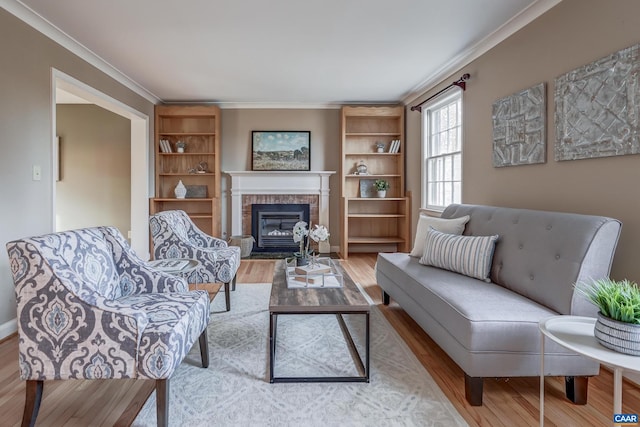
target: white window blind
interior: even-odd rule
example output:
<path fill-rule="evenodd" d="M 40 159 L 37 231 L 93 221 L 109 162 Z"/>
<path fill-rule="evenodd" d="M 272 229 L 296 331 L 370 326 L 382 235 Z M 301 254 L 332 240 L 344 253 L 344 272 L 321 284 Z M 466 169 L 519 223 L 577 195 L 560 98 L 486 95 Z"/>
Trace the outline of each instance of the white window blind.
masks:
<path fill-rule="evenodd" d="M 423 189 L 422 206 L 429 209 L 442 211 L 448 204 L 461 202 L 462 173 L 462 91 L 456 91 L 423 107 L 423 134 Z"/>

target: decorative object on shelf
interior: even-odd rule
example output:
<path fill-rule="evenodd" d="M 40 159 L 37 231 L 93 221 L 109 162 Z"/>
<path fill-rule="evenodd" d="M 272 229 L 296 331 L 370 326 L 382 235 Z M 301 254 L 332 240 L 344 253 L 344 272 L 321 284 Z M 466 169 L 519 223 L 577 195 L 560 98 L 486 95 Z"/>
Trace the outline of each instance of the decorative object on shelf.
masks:
<path fill-rule="evenodd" d="M 381 142 L 377 142 L 379 143 L 376 143 L 376 149 L 378 153 L 383 153 L 385 148 L 385 144 Z"/>
<path fill-rule="evenodd" d="M 299 251 L 294 254 L 298 266 L 308 265 L 310 262 L 310 258 L 313 253 L 310 249 L 310 241 L 312 240 L 317 243 L 325 241 L 329 238 L 330 234 L 325 226 L 316 224 L 315 227 L 309 230 L 305 221 L 298 221 L 293 228 L 293 240 L 295 243 L 299 243 Z"/>
<path fill-rule="evenodd" d="M 595 337 L 603 346 L 618 352 L 636 356 L 640 356 L 640 289 L 637 284 L 628 280 L 617 281 L 607 278 L 597 280 L 587 285 L 578 285 L 578 290 L 586 296 L 599 310 L 594 332 Z"/>
<path fill-rule="evenodd" d="M 382 198 L 386 197 L 386 193 L 389 188 L 390 187 L 389 182 L 383 179 L 376 179 L 374 183 L 374 187 L 377 193 L 377 198 Z"/>
<path fill-rule="evenodd" d="M 375 181 L 375 179 L 360 179 L 360 197 L 363 198 L 369 198 L 373 197 L 373 193 L 375 189 L 374 185 Z"/>
<path fill-rule="evenodd" d="M 180 179 L 174 190 L 174 195 L 175 193 L 176 198 L 181 199 L 185 198 L 187 193 L 187 189 L 184 185 Z"/>
<path fill-rule="evenodd" d="M 367 166 L 364 162 L 364 160 L 360 160 L 360 161 L 356 166 L 356 175 L 369 175 Z"/>
<path fill-rule="evenodd" d="M 197 173 L 207 173 L 208 171 L 208 163 L 204 161 L 202 161 L 198 164 L 197 169 Z"/>
<path fill-rule="evenodd" d="M 205 185 L 186 185 L 186 194 L 185 198 L 206 198 L 207 196 L 207 186 Z"/>
<path fill-rule="evenodd" d="M 277 170 L 284 171 L 306 171 L 310 170 L 310 131 L 252 131 L 252 170 L 271 171 Z"/>
<path fill-rule="evenodd" d="M 184 153 L 186 148 L 186 143 L 182 141 L 177 141 L 176 144 L 176 149 L 178 153 Z"/>
<path fill-rule="evenodd" d="M 638 130 L 640 123 L 640 98 L 638 90 L 638 63 L 640 56 L 640 43 L 568 72 L 555 80 L 555 121 L 556 129 L 555 160 L 559 161 L 636 154 L 640 153 L 640 136 Z"/>
<path fill-rule="evenodd" d="M 493 105 L 493 167 L 499 167 L 544 163 L 546 159 L 546 96 L 545 83 L 540 83 L 529 88 L 495 101 Z"/>

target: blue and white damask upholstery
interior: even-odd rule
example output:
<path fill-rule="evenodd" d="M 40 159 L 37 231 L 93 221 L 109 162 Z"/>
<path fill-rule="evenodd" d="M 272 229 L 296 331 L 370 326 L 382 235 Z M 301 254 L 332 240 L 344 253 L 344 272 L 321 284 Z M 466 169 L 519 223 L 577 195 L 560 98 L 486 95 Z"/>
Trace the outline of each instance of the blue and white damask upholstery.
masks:
<path fill-rule="evenodd" d="M 210 236 L 198 229 L 185 212 L 180 210 L 171 210 L 157 213 L 150 217 L 150 228 L 153 241 L 155 259 L 187 258 L 199 260 L 200 265 L 187 275 L 188 283 L 224 283 L 225 287 L 226 309 L 230 311 L 230 282 L 235 289 L 236 274 L 240 264 L 241 252 L 240 247 L 228 246 L 226 241 Z"/>
<path fill-rule="evenodd" d="M 117 229 L 109 227 L 95 227 L 51 234 L 8 242 L 7 247 L 16 293 L 18 324 L 20 377 L 28 383 L 24 420 L 30 418 L 34 423 L 42 392 L 42 381 L 66 379 L 102 379 L 137 378 L 158 380 L 158 423 L 162 426 L 168 415 L 168 380 L 199 337 L 204 366 L 208 364 L 206 329 L 209 319 L 209 298 L 206 291 L 189 291 L 186 280 L 150 269 L 135 254 Z"/>

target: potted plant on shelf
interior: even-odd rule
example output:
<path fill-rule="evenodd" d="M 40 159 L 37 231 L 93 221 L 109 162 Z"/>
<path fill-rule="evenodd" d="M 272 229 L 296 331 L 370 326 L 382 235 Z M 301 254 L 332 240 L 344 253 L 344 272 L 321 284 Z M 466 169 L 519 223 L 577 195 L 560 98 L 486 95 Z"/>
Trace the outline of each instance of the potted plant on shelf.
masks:
<path fill-rule="evenodd" d="M 596 280 L 589 284 L 579 287 L 579 289 L 599 310 L 594 332 L 595 337 L 603 346 L 622 353 L 636 356 L 640 356 L 640 289 L 637 284 L 626 279 L 619 281 L 605 278 Z"/>
<path fill-rule="evenodd" d="M 179 153 L 184 153 L 186 148 L 186 143 L 182 141 L 177 141 L 176 146 L 178 154 Z"/>
<path fill-rule="evenodd" d="M 389 182 L 383 179 L 376 179 L 374 183 L 374 186 L 377 192 L 377 196 L 378 198 L 382 198 L 386 197 L 386 192 L 389 188 L 390 187 Z"/>
<path fill-rule="evenodd" d="M 299 221 L 294 225 L 293 232 L 293 238 L 294 242 L 299 243 L 299 252 L 294 253 L 296 260 L 296 265 L 301 266 L 309 264 L 312 253 L 310 250 L 310 240 L 317 242 L 325 241 L 329 238 L 330 234 L 325 226 L 316 224 L 315 227 L 309 230 L 305 221 Z"/>

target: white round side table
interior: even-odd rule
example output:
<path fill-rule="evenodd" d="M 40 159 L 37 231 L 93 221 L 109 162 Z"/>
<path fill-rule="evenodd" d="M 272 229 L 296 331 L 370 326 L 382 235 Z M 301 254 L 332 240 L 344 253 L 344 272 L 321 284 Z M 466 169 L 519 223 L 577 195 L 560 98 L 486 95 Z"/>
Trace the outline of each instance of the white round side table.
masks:
<path fill-rule="evenodd" d="M 614 385 L 613 414 L 619 414 L 622 410 L 622 374 L 624 370 L 640 372 L 640 357 L 628 355 L 611 350 L 598 343 L 594 335 L 595 318 L 564 315 L 547 318 L 540 321 L 539 326 L 541 333 L 540 407 L 540 426 L 544 426 L 544 342 L 546 337 L 560 345 L 577 353 L 611 367 L 614 371 Z"/>

